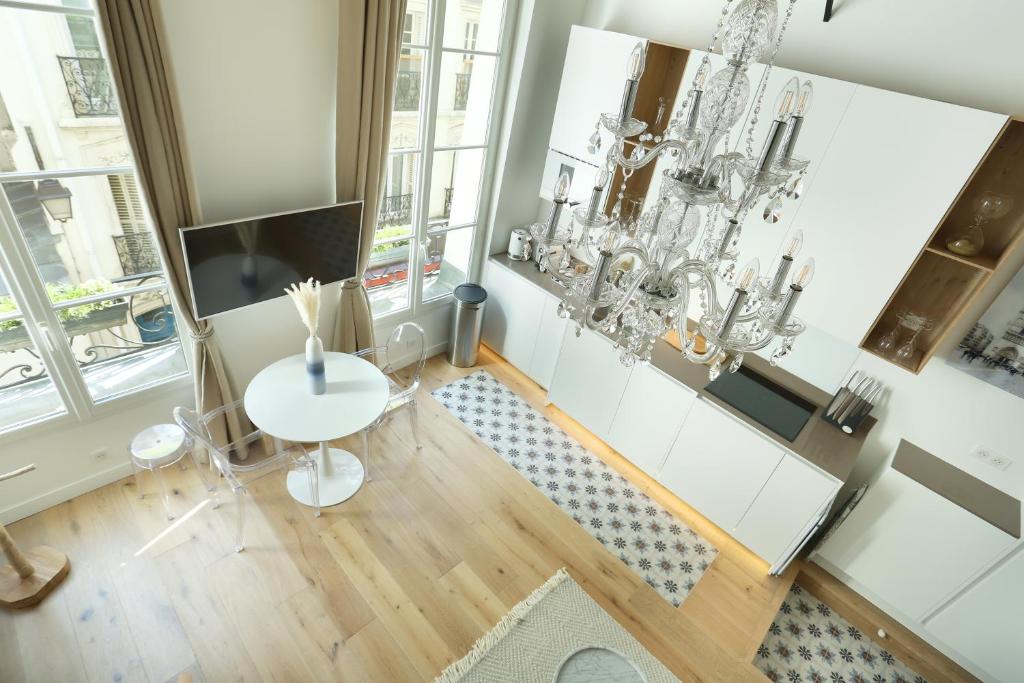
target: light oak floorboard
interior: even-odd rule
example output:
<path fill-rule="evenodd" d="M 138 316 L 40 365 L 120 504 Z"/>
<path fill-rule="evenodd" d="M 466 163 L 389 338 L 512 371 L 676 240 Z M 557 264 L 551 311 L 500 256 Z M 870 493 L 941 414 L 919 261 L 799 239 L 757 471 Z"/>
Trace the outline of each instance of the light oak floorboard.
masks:
<path fill-rule="evenodd" d="M 324 510 L 320 519 L 288 496 L 281 471 L 252 482 L 246 512 L 246 551 L 232 553 L 238 501 L 221 486 L 221 507 L 215 510 L 194 467 L 165 470 L 178 522 L 168 522 L 152 481 L 144 477 L 142 500 L 131 478 L 112 484 L 9 526 L 14 537 L 27 545 L 47 543 L 68 553 L 73 567 L 67 580 L 35 610 L 0 613 L 0 679 L 14 681 L 144 680 L 153 681 L 429 681 L 562 566 L 596 601 L 681 679 L 689 681 L 765 681 L 750 660 L 803 562 L 797 562 L 780 578 L 767 577 L 767 565 L 545 400 L 545 391 L 485 347 L 477 369 L 451 368 L 441 356 L 428 360 L 419 399 L 422 450 L 416 450 L 407 415 L 400 415 L 374 432 L 369 466 L 372 478 L 351 501 Z M 431 390 L 483 367 L 715 545 L 721 553 L 680 609 L 671 606 L 429 396 Z M 924 672 L 943 671 L 946 665 L 935 652 L 907 646 Z M 844 606 L 858 613 L 859 627 L 879 617 L 854 596 L 843 595 Z M 361 440 L 351 436 L 337 443 L 362 457 Z"/>

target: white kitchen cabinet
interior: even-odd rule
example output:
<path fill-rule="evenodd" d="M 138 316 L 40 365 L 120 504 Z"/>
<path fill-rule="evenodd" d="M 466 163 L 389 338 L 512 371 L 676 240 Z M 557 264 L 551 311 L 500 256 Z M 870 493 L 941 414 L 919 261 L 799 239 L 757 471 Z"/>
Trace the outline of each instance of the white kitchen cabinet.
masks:
<path fill-rule="evenodd" d="M 728 533 L 732 533 L 783 457 L 783 451 L 772 442 L 703 399 L 695 401 L 671 449 L 658 478 L 661 483 Z"/>
<path fill-rule="evenodd" d="M 525 371 L 531 364 L 544 305 L 544 294 L 521 277 L 493 263 L 488 263 L 485 270 L 484 287 L 488 293 L 488 300 L 485 305 L 482 335 L 484 342 L 514 366 Z"/>
<path fill-rule="evenodd" d="M 889 468 L 879 479 L 844 522 L 818 551 L 822 558 L 872 594 L 914 622 L 921 622 L 1007 549 L 1013 540 L 1011 536 L 900 472 Z"/>
<path fill-rule="evenodd" d="M 527 373 L 537 384 L 546 389 L 550 387 L 554 373 L 568 321 L 557 316 L 557 308 L 560 300 L 546 293 L 543 297 L 543 308 L 538 328 L 536 334 L 534 349 Z"/>
<path fill-rule="evenodd" d="M 696 398 L 696 393 L 651 366 L 635 366 L 630 376 L 608 435 L 608 443 L 638 467 L 652 477 L 657 477 L 666 456 Z"/>
<path fill-rule="evenodd" d="M 818 166 L 813 185 L 802 200 L 792 226 L 805 231 L 804 255 L 815 256 L 817 267 L 814 281 L 801 298 L 796 313 L 809 323 L 849 343 L 857 346 L 1004 124 L 1005 116 L 858 85 L 823 158 L 814 161 Z"/>
<path fill-rule="evenodd" d="M 621 364 L 611 342 L 601 335 L 585 329 L 578 338 L 573 328 L 565 333 L 548 396 L 549 400 L 570 416 L 602 439 L 606 439 L 614 416 L 630 375 L 630 369 Z"/>
<path fill-rule="evenodd" d="M 630 54 L 638 42 L 647 43 L 642 38 L 575 25 L 571 29 L 548 147 L 562 153 L 598 166 L 603 165 L 606 148 L 593 155 L 587 150 L 589 138 L 600 115 L 604 113 L 617 113 L 620 107 Z"/>
<path fill-rule="evenodd" d="M 1024 605 L 1024 544 L 1008 559 L 959 597 L 927 623 L 927 628 L 939 639 L 967 658 L 995 681 L 1019 681 L 1024 673 L 1024 630 L 1020 622 Z"/>
<path fill-rule="evenodd" d="M 782 459 L 737 526 L 734 536 L 757 555 L 773 563 L 783 560 L 817 517 L 824 505 L 834 497 L 840 487 L 838 480 L 801 461 L 794 456 L 787 454 Z"/>

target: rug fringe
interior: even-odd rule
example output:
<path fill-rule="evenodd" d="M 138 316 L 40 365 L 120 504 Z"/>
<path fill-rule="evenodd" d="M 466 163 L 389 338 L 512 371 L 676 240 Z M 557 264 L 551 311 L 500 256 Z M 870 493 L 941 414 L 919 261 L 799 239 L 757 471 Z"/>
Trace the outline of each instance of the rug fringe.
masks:
<path fill-rule="evenodd" d="M 561 568 L 555 574 L 523 600 L 513 607 L 493 628 L 478 639 L 467 654 L 461 659 L 451 664 L 436 678 L 434 683 L 455 683 L 464 676 L 498 643 L 519 623 L 526 613 L 555 588 L 570 577 L 565 568 Z"/>

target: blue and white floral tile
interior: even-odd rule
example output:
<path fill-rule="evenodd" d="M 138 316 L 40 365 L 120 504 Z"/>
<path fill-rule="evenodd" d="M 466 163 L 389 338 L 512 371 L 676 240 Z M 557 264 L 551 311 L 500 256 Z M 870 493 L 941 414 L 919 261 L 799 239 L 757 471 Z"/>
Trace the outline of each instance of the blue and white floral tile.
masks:
<path fill-rule="evenodd" d="M 680 606 L 718 554 L 718 550 L 594 454 L 588 451 L 520 397 L 483 369 L 434 391 L 432 395 L 498 454 L 674 606 Z"/>

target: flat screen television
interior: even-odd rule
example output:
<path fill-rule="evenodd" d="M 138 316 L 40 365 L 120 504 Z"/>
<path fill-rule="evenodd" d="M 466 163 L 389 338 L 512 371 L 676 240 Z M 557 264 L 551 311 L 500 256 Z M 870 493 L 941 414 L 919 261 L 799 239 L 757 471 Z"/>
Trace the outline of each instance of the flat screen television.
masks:
<path fill-rule="evenodd" d="M 285 288 L 293 283 L 312 278 L 326 284 L 355 277 L 363 203 L 356 201 L 317 208 L 255 217 L 247 219 L 185 228 L 180 231 L 193 309 L 198 320 L 283 296 Z"/>

